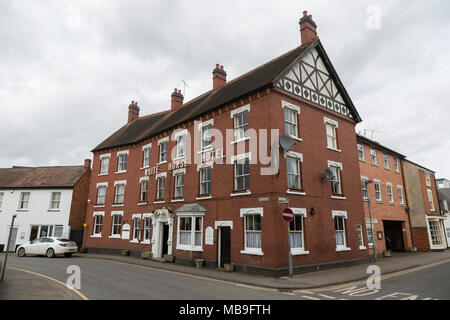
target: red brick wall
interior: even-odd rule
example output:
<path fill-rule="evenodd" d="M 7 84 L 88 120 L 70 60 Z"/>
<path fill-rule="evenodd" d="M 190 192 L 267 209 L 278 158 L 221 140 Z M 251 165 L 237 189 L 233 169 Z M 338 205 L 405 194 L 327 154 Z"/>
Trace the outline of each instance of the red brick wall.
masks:
<path fill-rule="evenodd" d="M 431 250 L 430 246 L 430 242 L 428 234 L 428 229 L 426 228 L 412 228 L 412 233 L 414 240 L 414 244 L 418 251 L 424 252 L 428 252 Z"/>
<path fill-rule="evenodd" d="M 363 145 L 364 149 L 365 161 L 359 161 L 360 166 L 361 176 L 370 179 L 376 179 L 381 181 L 381 194 L 382 202 L 376 202 L 375 185 L 370 183 L 368 187 L 371 206 L 372 218 L 378 220 L 378 224 L 374 224 L 374 232 L 376 245 L 379 252 L 382 252 L 386 250 L 385 234 L 383 224 L 383 220 L 392 221 L 401 221 L 403 224 L 403 239 L 406 251 L 412 248 L 412 244 L 409 220 L 408 214 L 406 211 L 407 204 L 406 193 L 406 189 L 404 185 L 401 166 L 401 161 L 399 158 L 399 172 L 395 172 L 394 157 L 399 157 L 383 149 L 366 144 L 363 140 L 358 141 Z M 377 158 L 378 166 L 372 165 L 370 151 L 371 147 L 375 149 L 377 154 Z M 391 183 L 394 197 L 394 203 L 390 204 L 388 196 L 387 183 Z M 403 191 L 404 205 L 400 205 L 399 196 L 397 186 L 403 186 Z M 385 152 L 388 156 L 390 169 L 385 169 L 383 155 Z M 364 208 L 366 219 L 369 219 L 369 211 L 368 202 L 365 200 Z M 379 240 L 376 233 L 380 231 L 383 232 L 383 239 Z"/>
<path fill-rule="evenodd" d="M 74 186 L 70 213 L 69 224 L 73 230 L 82 230 L 85 222 L 86 217 L 87 201 L 89 192 L 89 188 L 91 176 L 91 170 L 87 169 L 83 176 L 79 180 Z"/>
<path fill-rule="evenodd" d="M 303 265 L 361 258 L 368 256 L 368 251 L 359 251 L 358 244 L 357 224 L 364 224 L 364 212 L 360 184 L 359 165 L 356 152 L 356 139 L 353 121 L 299 101 L 295 98 L 273 91 L 267 95 L 267 91 L 263 91 L 229 105 L 202 118 L 203 122 L 214 117 L 214 128 L 224 131 L 233 127 L 233 121 L 230 116 L 231 109 L 250 104 L 249 128 L 282 128 L 280 133 L 284 133 L 284 117 L 281 101 L 285 100 L 300 106 L 301 111 L 299 123 L 302 142 L 298 142 L 294 150 L 303 154 L 302 177 L 306 196 L 287 195 L 286 165 L 283 153 L 280 153 L 280 174 L 276 176 L 260 176 L 260 165 L 250 165 L 250 196 L 231 197 L 234 182 L 233 165 L 229 164 L 225 165 L 214 164 L 212 171 L 212 200 L 197 201 L 198 191 L 198 173 L 196 164 L 189 165 L 186 169 L 184 197 L 186 203 L 200 203 L 208 209 L 208 213 L 204 216 L 203 231 L 209 226 L 214 227 L 214 221 L 233 221 L 231 256 L 234 263 L 274 268 L 287 267 L 288 255 L 288 245 L 287 224 L 281 220 L 281 212 L 285 205 L 278 204 L 278 197 L 289 197 L 291 207 L 308 209 L 308 216 L 305 222 L 305 236 L 306 250 L 310 251 L 309 255 L 294 257 L 294 265 Z M 156 186 L 155 176 L 150 176 L 148 206 L 138 206 L 139 194 L 139 179 L 145 175 L 142 166 L 142 146 L 152 142 L 150 167 L 156 166 L 158 155 L 158 140 L 170 134 L 168 132 L 141 143 L 129 147 L 94 153 L 92 181 L 90 188 L 89 197 L 94 205 L 96 198 L 96 184 L 100 182 L 108 182 L 105 208 L 89 208 L 87 216 L 88 224 L 85 241 L 87 247 L 125 248 L 151 251 L 151 245 L 132 244 L 127 240 L 107 239 L 111 231 L 111 211 L 124 211 L 123 223 L 132 224 L 132 214 L 141 213 L 150 213 L 165 206 L 175 211 L 184 203 L 172 203 L 174 178 L 168 173 L 166 184 L 166 204 L 153 205 Z M 262 222 L 262 249 L 264 256 L 244 255 L 239 252 L 244 249 L 244 222 L 240 215 L 240 208 L 264 207 L 264 215 Z M 329 160 L 343 163 L 342 177 L 344 192 L 347 200 L 331 200 L 331 186 L 329 180 L 321 180 Z M 344 210 L 349 214 L 346 223 L 348 247 L 352 250 L 347 252 L 336 252 L 334 225 L 332 210 Z M 327 150 L 324 116 L 339 121 L 338 139 L 341 152 Z M 190 258 L 200 257 L 211 260 L 217 260 L 217 242 L 212 246 L 203 245 L 203 254 L 177 251 L 173 240 L 174 255 Z M 127 180 L 124 207 L 112 207 L 114 195 L 114 181 Z M 94 239 L 90 237 L 93 229 L 93 210 L 104 212 L 102 239 Z M 117 160 L 116 153 L 120 150 L 129 150 L 127 173 L 117 175 Z M 100 163 L 99 156 L 104 153 L 111 153 L 109 172 L 107 176 L 98 176 Z M 192 121 L 184 126 L 194 138 L 195 127 Z M 249 142 L 245 141 L 245 149 L 235 153 L 240 154 L 249 151 Z M 160 172 L 167 172 L 167 164 L 160 166 Z M 171 141 L 168 148 L 169 152 L 175 146 L 175 142 Z M 269 202 L 260 202 L 259 198 L 269 197 Z M 310 215 L 311 208 L 315 208 L 317 215 Z M 233 153 L 229 150 L 225 152 L 229 159 Z M 175 218 L 173 232 L 177 230 Z M 252 160 L 257 156 L 252 152 Z M 219 234 L 215 229 L 215 239 Z M 270 154 L 268 147 L 266 154 Z"/>

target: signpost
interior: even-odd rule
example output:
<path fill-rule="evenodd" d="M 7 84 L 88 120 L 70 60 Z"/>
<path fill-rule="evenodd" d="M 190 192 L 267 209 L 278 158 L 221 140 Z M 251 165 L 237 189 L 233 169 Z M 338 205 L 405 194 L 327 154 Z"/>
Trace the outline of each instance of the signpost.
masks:
<path fill-rule="evenodd" d="M 279 202 L 287 205 L 286 209 L 283 210 L 282 215 L 282 219 L 286 222 L 288 223 L 288 234 L 289 254 L 289 277 L 292 278 L 293 276 L 293 260 L 291 247 L 290 238 L 290 224 L 294 219 L 294 214 L 293 210 L 289 208 L 289 201 L 286 197 L 285 199 L 279 198 Z"/>

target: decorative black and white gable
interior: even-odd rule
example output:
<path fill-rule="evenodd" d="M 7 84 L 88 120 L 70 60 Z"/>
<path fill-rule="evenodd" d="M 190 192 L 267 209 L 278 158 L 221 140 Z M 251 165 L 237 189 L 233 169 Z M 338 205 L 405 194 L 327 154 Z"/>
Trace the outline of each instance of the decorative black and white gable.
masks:
<path fill-rule="evenodd" d="M 274 86 L 322 107 L 326 108 L 356 121 L 360 122 L 361 120 L 354 106 L 345 89 L 342 85 L 331 63 L 325 63 L 329 60 L 321 44 L 319 40 L 312 46 L 305 52 L 284 72 L 274 81 Z"/>

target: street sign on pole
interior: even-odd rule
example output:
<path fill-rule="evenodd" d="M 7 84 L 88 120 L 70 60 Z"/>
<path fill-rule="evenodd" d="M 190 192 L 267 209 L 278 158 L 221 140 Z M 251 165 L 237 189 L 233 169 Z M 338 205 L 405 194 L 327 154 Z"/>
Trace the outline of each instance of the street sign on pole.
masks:
<path fill-rule="evenodd" d="M 291 208 L 287 208 L 283 210 L 282 215 L 283 220 L 287 222 L 288 223 L 292 222 L 294 218 L 294 213 Z"/>

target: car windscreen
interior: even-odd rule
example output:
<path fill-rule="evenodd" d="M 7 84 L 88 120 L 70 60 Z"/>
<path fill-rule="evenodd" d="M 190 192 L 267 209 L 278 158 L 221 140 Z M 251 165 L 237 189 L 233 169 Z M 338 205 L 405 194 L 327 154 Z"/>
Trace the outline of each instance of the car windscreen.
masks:
<path fill-rule="evenodd" d="M 61 242 L 73 242 L 71 240 L 60 238 L 56 239 Z"/>

